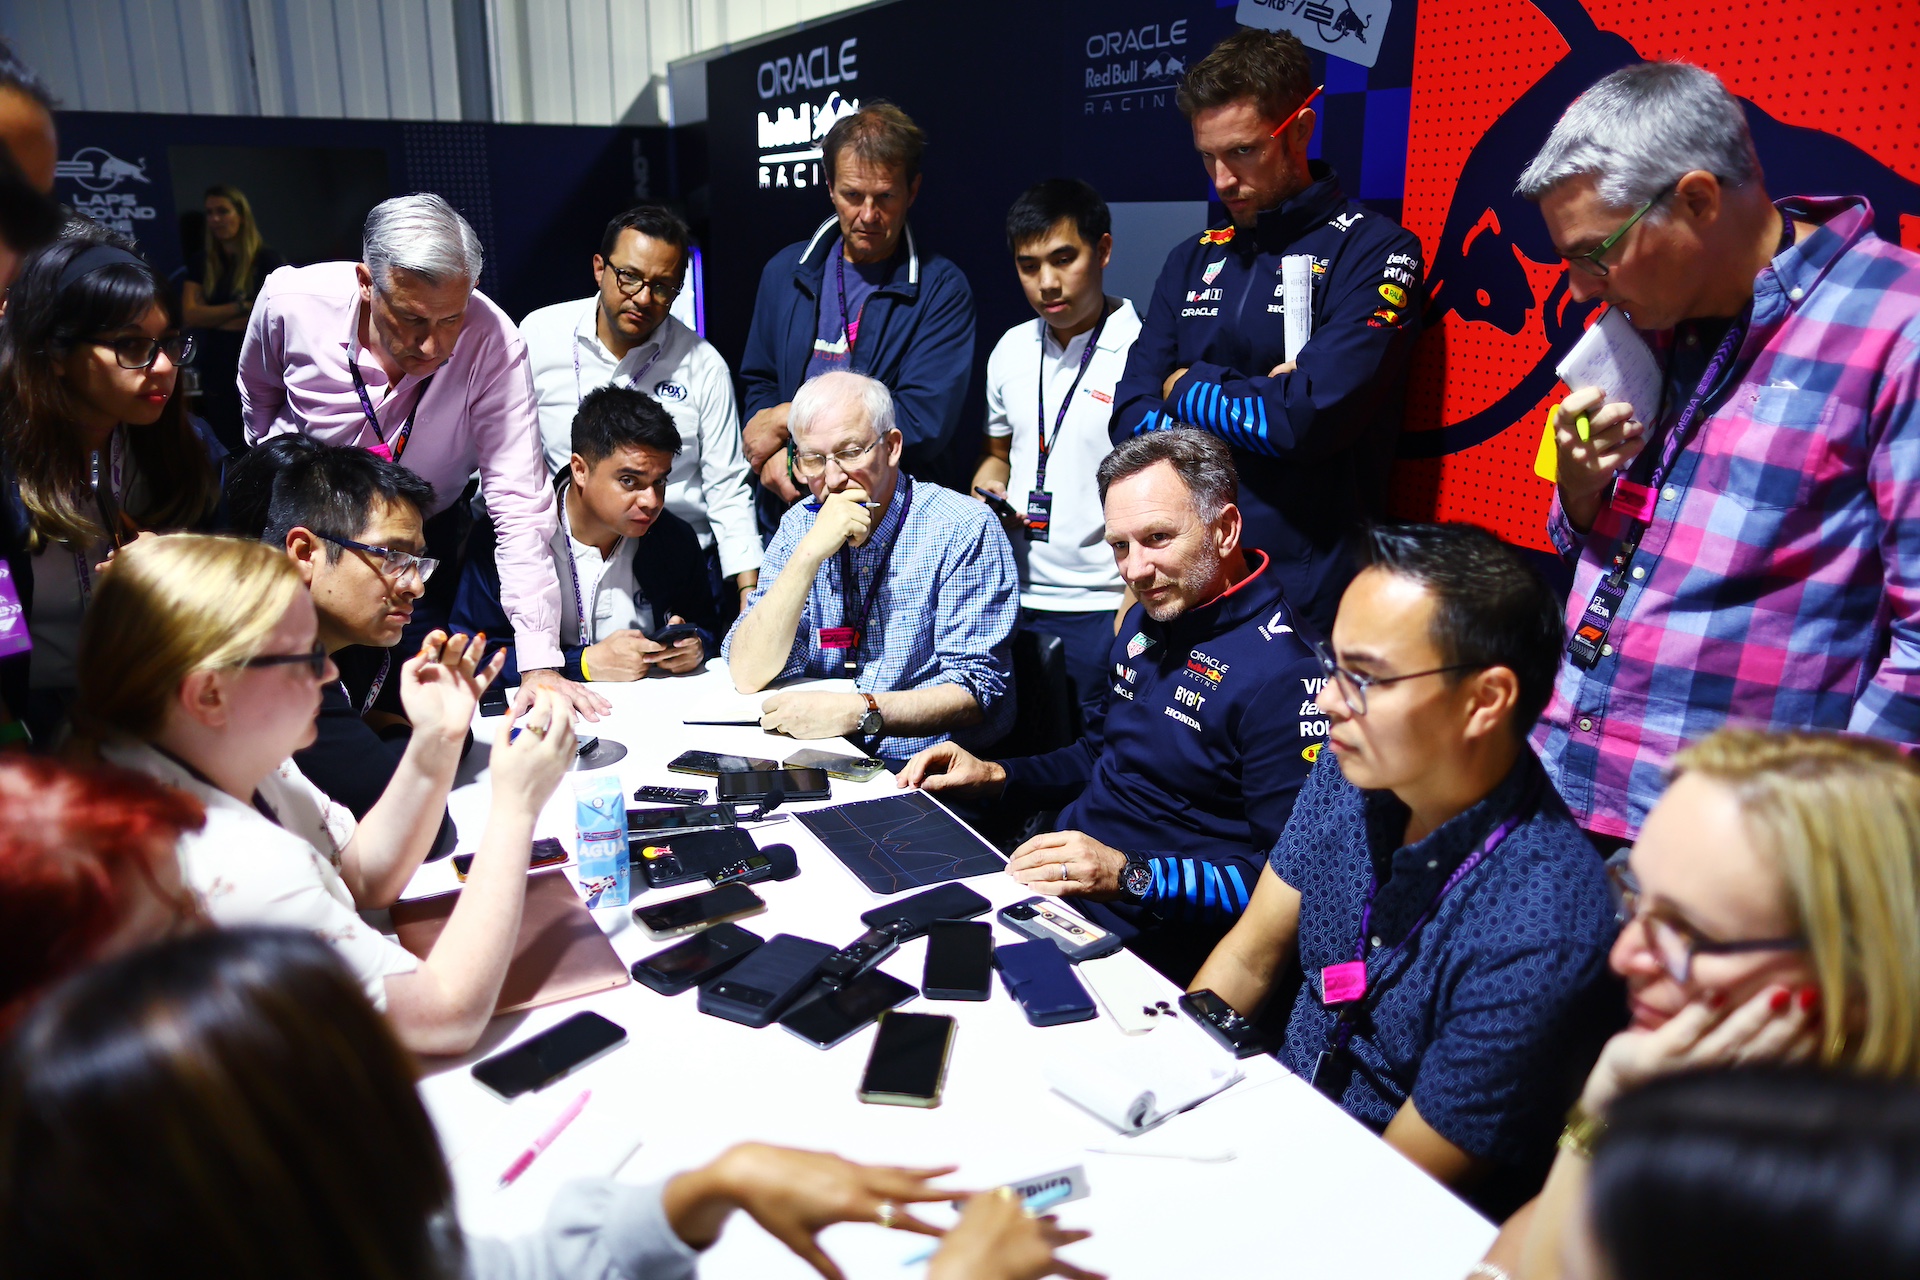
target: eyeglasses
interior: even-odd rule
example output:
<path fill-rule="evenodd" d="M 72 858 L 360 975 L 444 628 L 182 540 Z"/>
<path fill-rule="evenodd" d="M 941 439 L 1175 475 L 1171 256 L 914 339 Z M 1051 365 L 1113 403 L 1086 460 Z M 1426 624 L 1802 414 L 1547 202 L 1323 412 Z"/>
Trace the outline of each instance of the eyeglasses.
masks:
<path fill-rule="evenodd" d="M 1270 138 L 1277 138 L 1308 108 L 1324 89 L 1324 84 L 1314 89 L 1301 104 L 1280 123 L 1270 134 Z"/>
<path fill-rule="evenodd" d="M 311 650 L 303 653 L 257 655 L 240 665 L 248 668 L 303 665 L 308 666 L 314 679 L 318 681 L 325 679 L 329 657 L 324 643 L 316 640 Z"/>
<path fill-rule="evenodd" d="M 633 297 L 644 288 L 654 300 L 663 305 L 670 305 L 683 289 L 681 285 L 663 279 L 647 280 L 638 272 L 608 263 L 608 269 L 614 274 L 617 290 L 626 296 Z"/>
<path fill-rule="evenodd" d="M 1565 256 L 1565 261 L 1571 266 L 1595 277 L 1606 277 L 1611 269 L 1600 260 L 1648 211 L 1675 191 L 1677 185 L 1669 185 L 1639 207 L 1625 223 L 1593 249 L 1581 254 Z"/>
<path fill-rule="evenodd" d="M 1485 670 L 1485 666 L 1476 664 L 1455 664 L 1402 675 L 1383 677 L 1361 674 L 1340 667 L 1322 642 L 1314 639 L 1311 646 L 1327 680 L 1336 683 L 1346 704 L 1356 717 L 1364 717 L 1367 713 L 1366 692 L 1369 687 L 1389 685 L 1425 676 L 1465 671 Z"/>
<path fill-rule="evenodd" d="M 130 336 L 117 339 L 89 339 L 90 344 L 113 349 L 119 368 L 129 370 L 143 370 L 151 367 L 163 350 L 175 366 L 185 365 L 192 360 L 195 352 L 195 343 L 190 335 L 176 334 L 157 340 L 141 336 Z"/>
<path fill-rule="evenodd" d="M 1692 965 L 1696 954 L 1729 955 L 1776 951 L 1802 950 L 1808 945 L 1802 936 L 1733 941 L 1720 941 L 1704 937 L 1691 928 L 1643 910 L 1641 889 L 1627 862 L 1623 860 L 1607 866 L 1607 877 L 1616 908 L 1616 916 L 1623 928 L 1638 920 L 1644 924 L 1649 945 L 1670 977 L 1683 987 L 1690 982 Z"/>
<path fill-rule="evenodd" d="M 797 451 L 792 455 L 795 472 L 809 480 L 825 475 L 828 460 L 838 463 L 843 472 L 849 472 L 872 452 L 881 443 L 881 437 L 876 436 L 863 446 L 844 448 L 830 454 Z"/>
<path fill-rule="evenodd" d="M 366 544 L 315 530 L 314 535 L 338 546 L 363 552 L 380 558 L 379 572 L 384 576 L 397 581 L 412 573 L 417 573 L 422 585 L 426 582 L 441 561 L 435 558 L 418 556 L 408 552 Z"/>

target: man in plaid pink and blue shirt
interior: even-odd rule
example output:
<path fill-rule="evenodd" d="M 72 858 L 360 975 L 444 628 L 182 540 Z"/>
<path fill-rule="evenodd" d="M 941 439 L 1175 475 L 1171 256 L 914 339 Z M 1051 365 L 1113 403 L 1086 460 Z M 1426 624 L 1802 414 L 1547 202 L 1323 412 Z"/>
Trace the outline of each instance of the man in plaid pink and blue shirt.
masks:
<path fill-rule="evenodd" d="M 1576 572 L 1568 602 L 1569 650 L 1534 741 L 1569 808 L 1601 845 L 1632 840 L 1662 789 L 1673 753 L 1721 725 L 1849 730 L 1904 743 L 1920 742 L 1920 257 L 1874 235 L 1871 210 L 1861 198 L 1770 200 L 1739 104 L 1709 72 L 1679 64 L 1648 63 L 1614 72 L 1573 103 L 1519 181 L 1519 193 L 1539 203 L 1577 301 L 1599 298 L 1622 310 L 1650 341 L 1666 384 L 1645 424 L 1604 388 L 1578 388 L 1557 407 L 1558 482 L 1548 532 Z"/>

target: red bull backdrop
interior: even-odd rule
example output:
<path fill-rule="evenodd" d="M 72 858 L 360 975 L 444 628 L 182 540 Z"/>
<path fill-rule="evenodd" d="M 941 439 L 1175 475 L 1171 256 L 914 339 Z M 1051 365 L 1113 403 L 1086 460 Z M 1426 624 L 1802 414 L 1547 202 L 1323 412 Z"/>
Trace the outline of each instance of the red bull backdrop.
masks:
<path fill-rule="evenodd" d="M 1424 242 L 1432 303 L 1416 363 L 1393 500 L 1400 517 L 1475 522 L 1522 546 L 1549 549 L 1543 530 L 1551 487 L 1532 471 L 1547 406 L 1561 394 L 1552 369 L 1592 317 L 1594 308 L 1570 302 L 1561 265 L 1535 208 L 1512 194 L 1515 180 L 1569 102 L 1602 75 L 1641 60 L 1686 60 L 1714 71 L 1743 100 L 1772 195 L 1863 194 L 1873 203 L 1879 235 L 1920 249 L 1920 91 L 1920 11 L 1904 3 L 1847 3 L 1792 10 L 1739 0 L 1657 5 L 1625 0 L 1419 0 L 1402 219 Z"/>

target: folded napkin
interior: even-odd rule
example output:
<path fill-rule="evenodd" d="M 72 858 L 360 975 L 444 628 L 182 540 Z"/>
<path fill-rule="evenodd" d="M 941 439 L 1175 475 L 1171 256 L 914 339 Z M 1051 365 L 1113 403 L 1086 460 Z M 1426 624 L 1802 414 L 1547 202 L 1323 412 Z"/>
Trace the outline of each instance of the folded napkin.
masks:
<path fill-rule="evenodd" d="M 1052 1089 L 1123 1134 L 1141 1133 L 1223 1091 L 1245 1077 L 1239 1066 L 1180 1042 L 1127 1042 L 1096 1053 L 1082 1052 L 1056 1057 L 1044 1067 L 1044 1076 Z"/>

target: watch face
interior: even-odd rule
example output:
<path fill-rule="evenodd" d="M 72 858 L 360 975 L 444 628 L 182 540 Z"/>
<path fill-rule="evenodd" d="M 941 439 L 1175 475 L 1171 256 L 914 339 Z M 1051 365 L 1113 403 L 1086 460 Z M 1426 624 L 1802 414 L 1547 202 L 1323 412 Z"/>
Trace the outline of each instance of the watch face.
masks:
<path fill-rule="evenodd" d="M 879 733 L 883 726 L 882 718 L 877 711 L 869 710 L 862 717 L 858 727 L 860 733 L 865 736 L 872 736 Z"/>
<path fill-rule="evenodd" d="M 1127 891 L 1138 897 L 1144 897 L 1152 885 L 1153 876 L 1151 867 L 1144 863 L 1128 862 L 1124 874 L 1124 885 Z"/>

